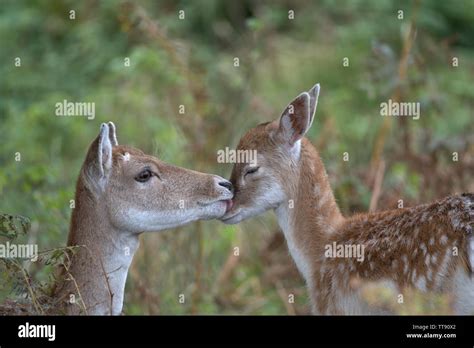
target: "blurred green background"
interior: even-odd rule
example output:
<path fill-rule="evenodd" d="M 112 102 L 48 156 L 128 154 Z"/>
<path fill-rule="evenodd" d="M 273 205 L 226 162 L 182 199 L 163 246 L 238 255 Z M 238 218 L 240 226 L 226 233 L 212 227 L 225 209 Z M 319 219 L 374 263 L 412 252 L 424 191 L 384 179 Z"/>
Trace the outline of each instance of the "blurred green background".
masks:
<path fill-rule="evenodd" d="M 27 239 L 45 249 L 65 245 L 76 178 L 90 142 L 96 137 L 101 122 L 115 121 L 120 143 L 134 146 L 174 164 L 229 177 L 232 165 L 216 163 L 217 150 L 235 146 L 246 129 L 276 118 L 291 99 L 317 82 L 322 86 L 316 119 L 308 136 L 320 151 L 343 213 L 396 208 L 400 198 L 406 206 L 425 202 L 458 192 L 474 191 L 474 112 L 474 1 L 458 1 L 250 1 L 27 1 L 1 0 L 0 9 L 0 212 L 28 216 L 33 223 Z M 143 236 L 129 274 L 124 311 L 129 314 L 305 314 L 309 309 L 304 283 L 295 269 L 273 215 L 269 213 L 236 226 L 226 226 L 216 221 L 199 222 L 182 228 Z M 369 293 L 369 299 L 400 313 L 446 313 L 446 299 L 436 299 L 436 306 L 426 303 L 423 296 L 409 296 L 405 307 L 397 305 L 389 293 L 385 297 Z M 380 104 L 390 98 L 421 103 L 421 119 L 380 117 Z M 55 103 L 64 101 L 95 102 L 96 118 L 55 116 Z M 50 271 L 33 264 L 29 271 L 34 279 L 45 280 Z M 0 300 L 12 296 L 10 284 L 1 283 Z M 179 303 L 179 294 L 185 294 L 185 304 Z M 185 105 L 185 114 L 179 114 L 179 105 Z M 21 67 L 15 66 L 15 58 L 21 58 Z M 349 153 L 349 161 L 343 161 L 344 151 Z M 75 20 L 70 19 L 70 11 L 75 10 Z M 16 153 L 21 153 L 21 161 L 15 161 Z M 287 299 L 294 294 L 294 304 Z"/>

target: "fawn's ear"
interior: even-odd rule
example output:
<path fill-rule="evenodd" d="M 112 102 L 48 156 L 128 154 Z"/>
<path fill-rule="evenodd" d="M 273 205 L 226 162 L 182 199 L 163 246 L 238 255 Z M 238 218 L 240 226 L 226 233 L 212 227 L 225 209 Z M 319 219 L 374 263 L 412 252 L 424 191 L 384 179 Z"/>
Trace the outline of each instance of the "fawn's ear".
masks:
<path fill-rule="evenodd" d="M 117 138 L 116 135 L 116 128 L 113 122 L 108 122 L 109 132 L 109 138 L 112 145 L 113 146 L 117 146 L 118 144 Z"/>
<path fill-rule="evenodd" d="M 317 107 L 320 89 L 320 87 L 319 83 L 318 83 L 311 88 L 308 93 L 310 97 L 309 113 L 310 117 L 309 124 L 308 128 L 310 128 L 314 119 L 315 114 Z"/>
<path fill-rule="evenodd" d="M 101 123 L 100 132 L 89 148 L 84 166 L 85 173 L 87 177 L 87 181 L 95 186 L 98 184 L 99 187 L 103 188 L 112 167 L 112 149 L 113 147 L 110 136 L 110 124 Z"/>
<path fill-rule="evenodd" d="M 303 137 L 309 128 L 310 122 L 310 96 L 307 92 L 303 92 L 288 105 L 283 112 L 280 118 L 278 133 L 279 137 L 285 142 L 292 146 Z"/>

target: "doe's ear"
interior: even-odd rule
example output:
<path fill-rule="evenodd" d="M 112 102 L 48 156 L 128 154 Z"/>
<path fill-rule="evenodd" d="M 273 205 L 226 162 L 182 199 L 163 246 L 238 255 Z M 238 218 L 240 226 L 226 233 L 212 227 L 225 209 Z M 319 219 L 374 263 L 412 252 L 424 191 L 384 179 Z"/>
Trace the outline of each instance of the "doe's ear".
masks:
<path fill-rule="evenodd" d="M 108 124 L 102 123 L 100 127 L 100 133 L 92 143 L 89 148 L 83 167 L 88 182 L 94 186 L 98 186 L 102 188 L 108 177 L 112 166 L 112 143 L 109 134 L 110 129 Z"/>
<path fill-rule="evenodd" d="M 309 127 L 307 128 L 310 128 L 314 119 L 315 114 L 317 107 L 320 89 L 320 87 L 319 83 L 317 83 L 310 89 L 308 93 L 310 97 L 310 101 L 309 112 L 310 116 Z"/>
<path fill-rule="evenodd" d="M 310 122 L 310 96 L 307 92 L 303 92 L 290 103 L 281 114 L 278 132 L 280 137 L 292 147 L 296 142 L 302 138 L 309 128 Z"/>
<path fill-rule="evenodd" d="M 105 178 L 108 174 L 108 173 L 112 166 L 112 143 L 109 136 L 110 130 L 109 125 L 103 123 L 100 128 L 100 132 L 98 138 L 97 161 L 101 178 Z"/>

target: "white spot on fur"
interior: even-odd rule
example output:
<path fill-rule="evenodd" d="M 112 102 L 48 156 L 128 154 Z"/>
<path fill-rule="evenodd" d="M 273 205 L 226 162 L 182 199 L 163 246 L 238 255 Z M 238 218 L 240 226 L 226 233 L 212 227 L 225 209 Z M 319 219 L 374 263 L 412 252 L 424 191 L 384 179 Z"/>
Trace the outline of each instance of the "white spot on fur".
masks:
<path fill-rule="evenodd" d="M 459 217 L 456 216 L 452 218 L 452 222 L 453 226 L 455 229 L 459 229 L 460 226 L 461 228 L 461 224 L 462 225 L 460 220 Z"/>
<path fill-rule="evenodd" d="M 425 262 L 426 266 L 429 266 L 430 256 L 429 252 L 427 255 L 426 253 Z"/>
<path fill-rule="evenodd" d="M 427 276 L 426 277 L 428 281 L 431 281 L 432 280 L 434 275 L 433 270 L 432 268 L 428 268 Z"/>
<path fill-rule="evenodd" d="M 448 240 L 448 236 L 447 235 L 443 235 L 440 239 L 440 241 L 442 245 L 446 245 Z"/>
<path fill-rule="evenodd" d="M 428 217 L 428 214 L 429 213 L 425 212 L 422 214 L 421 221 L 424 222 L 426 221 Z"/>

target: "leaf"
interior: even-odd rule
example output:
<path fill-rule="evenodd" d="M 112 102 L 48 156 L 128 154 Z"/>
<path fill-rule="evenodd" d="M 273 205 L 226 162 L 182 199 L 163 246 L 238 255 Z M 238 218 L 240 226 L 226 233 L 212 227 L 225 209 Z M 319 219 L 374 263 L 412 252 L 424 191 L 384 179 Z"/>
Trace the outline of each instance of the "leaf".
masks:
<path fill-rule="evenodd" d="M 31 222 L 29 218 L 19 215 L 12 215 L 8 214 L 0 213 L 0 236 L 4 236 L 10 240 L 14 240 L 21 234 L 26 234 L 29 230 L 31 226 Z"/>

